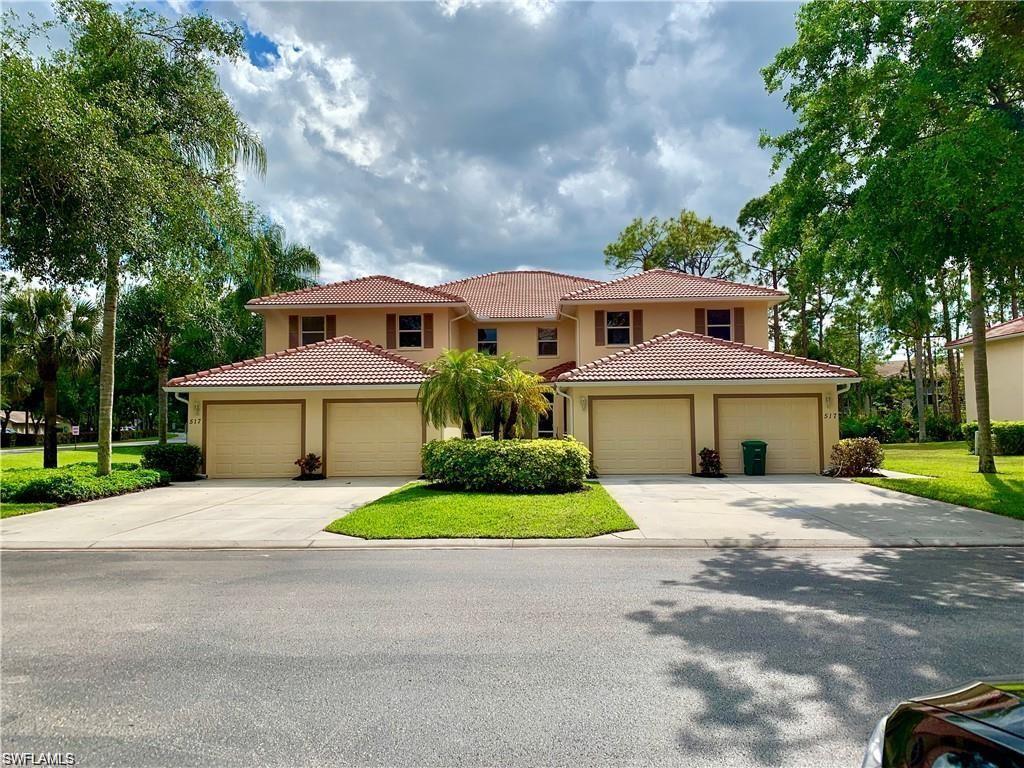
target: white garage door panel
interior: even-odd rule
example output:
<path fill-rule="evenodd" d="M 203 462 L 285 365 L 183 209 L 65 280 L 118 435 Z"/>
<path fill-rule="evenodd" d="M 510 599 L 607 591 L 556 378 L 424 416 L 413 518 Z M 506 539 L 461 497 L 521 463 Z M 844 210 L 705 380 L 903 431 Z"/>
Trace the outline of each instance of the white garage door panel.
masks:
<path fill-rule="evenodd" d="M 299 473 L 293 462 L 302 455 L 302 409 L 299 403 L 271 404 L 248 404 L 208 403 L 206 409 L 206 474 L 212 478 L 258 478 L 291 477 Z"/>
<path fill-rule="evenodd" d="M 418 406 L 414 401 L 404 402 L 368 402 L 330 403 L 328 411 L 327 438 L 327 476 L 418 476 L 421 472 L 421 452 L 423 436 L 422 420 Z"/>
<path fill-rule="evenodd" d="M 743 468 L 741 441 L 751 439 L 763 440 L 768 443 L 766 472 L 770 474 L 815 473 L 820 472 L 818 401 L 816 397 L 786 397 L 770 398 L 745 397 L 741 398 L 721 398 L 718 402 L 719 449 L 726 474 L 742 474 Z"/>
<path fill-rule="evenodd" d="M 592 444 L 595 468 L 599 474 L 671 474 L 692 472 L 691 461 L 691 434 L 690 401 L 686 399 L 660 399 L 627 399 L 593 400 Z"/>

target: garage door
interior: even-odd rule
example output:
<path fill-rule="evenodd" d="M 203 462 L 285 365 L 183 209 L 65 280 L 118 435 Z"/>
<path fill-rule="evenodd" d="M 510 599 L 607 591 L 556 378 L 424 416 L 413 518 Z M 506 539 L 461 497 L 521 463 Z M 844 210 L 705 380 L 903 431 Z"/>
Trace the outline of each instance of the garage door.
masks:
<path fill-rule="evenodd" d="M 295 476 L 299 472 L 293 462 L 302 455 L 302 406 L 298 403 L 267 404 L 231 403 L 207 403 L 205 416 L 206 430 L 205 450 L 207 475 L 212 478 L 267 478 Z"/>
<path fill-rule="evenodd" d="M 819 433 L 820 425 L 817 396 L 804 397 L 752 397 L 730 398 L 722 397 L 717 400 L 718 414 L 718 444 L 724 471 L 728 474 L 738 474 L 743 472 L 741 441 L 749 439 L 760 439 L 768 443 L 766 472 L 770 474 L 801 473 L 820 473 Z"/>
<path fill-rule="evenodd" d="M 418 476 L 421 472 L 420 453 L 423 441 L 423 430 L 420 412 L 416 401 L 386 402 L 357 402 L 329 403 L 327 415 L 326 458 L 328 476 Z"/>
<path fill-rule="evenodd" d="M 691 455 L 691 400 L 679 398 L 651 398 L 603 399 L 594 397 L 591 401 L 592 415 L 592 433 L 591 440 L 595 469 L 600 474 L 671 474 L 692 472 Z"/>

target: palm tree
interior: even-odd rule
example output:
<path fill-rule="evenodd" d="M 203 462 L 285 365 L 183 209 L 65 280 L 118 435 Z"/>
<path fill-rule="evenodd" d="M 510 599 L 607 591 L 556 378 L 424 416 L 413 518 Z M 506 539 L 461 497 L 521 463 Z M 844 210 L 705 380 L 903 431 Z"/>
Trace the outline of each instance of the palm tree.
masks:
<path fill-rule="evenodd" d="M 248 247 L 241 250 L 234 268 L 235 297 L 240 306 L 254 298 L 282 291 L 289 291 L 314 285 L 320 272 L 321 264 L 319 256 L 306 246 L 287 241 L 284 227 L 270 222 L 266 218 L 252 214 L 251 239 Z"/>
<path fill-rule="evenodd" d="M 419 388 L 418 398 L 424 417 L 435 427 L 442 428 L 453 423 L 461 423 L 464 436 L 474 440 L 476 435 L 474 421 L 486 401 L 487 393 L 484 384 L 484 370 L 486 363 L 484 356 L 473 350 L 449 350 L 445 350 L 428 368 L 431 375 Z"/>
<path fill-rule="evenodd" d="M 98 311 L 94 305 L 85 301 L 74 301 L 64 289 L 29 289 L 19 293 L 8 295 L 3 303 L 3 346 L 6 354 L 24 362 L 34 361 L 38 378 L 43 388 L 45 421 L 44 454 L 44 468 L 57 468 L 57 378 L 60 367 L 84 368 L 96 359 L 99 342 L 98 323 Z"/>
<path fill-rule="evenodd" d="M 506 416 L 503 428 L 503 439 L 510 439 L 531 433 L 539 415 L 547 412 L 551 407 L 545 395 L 553 390 L 545 383 L 543 378 L 537 374 L 525 371 L 515 366 L 504 370 L 492 385 L 489 394 L 493 402 L 500 405 Z"/>

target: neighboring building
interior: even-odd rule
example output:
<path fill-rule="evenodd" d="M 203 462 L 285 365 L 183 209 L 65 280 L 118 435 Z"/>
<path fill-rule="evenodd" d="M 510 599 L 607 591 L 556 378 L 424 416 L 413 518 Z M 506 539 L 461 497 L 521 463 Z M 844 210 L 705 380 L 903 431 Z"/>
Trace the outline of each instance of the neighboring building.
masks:
<path fill-rule="evenodd" d="M 782 291 L 654 269 L 607 283 L 545 271 L 494 272 L 429 288 L 386 276 L 365 277 L 256 299 L 246 306 L 264 318 L 265 356 L 170 380 L 167 391 L 189 394 L 189 441 L 203 448 L 205 471 L 210 477 L 284 477 L 296 474 L 294 459 L 308 450 L 322 455 L 327 476 L 414 475 L 420 472 L 420 448 L 425 439 L 459 435 L 458 425 L 440 431 L 424 424 L 416 402 L 417 388 L 427 378 L 423 366 L 449 347 L 525 357 L 525 368 L 542 374 L 556 388 L 551 416 L 539 424 L 538 436 L 574 435 L 590 447 L 600 473 L 689 473 L 697 470 L 697 451 L 718 446 L 727 472 L 740 472 L 740 441 L 756 437 L 768 441 L 768 472 L 819 472 L 838 437 L 837 394 L 858 379 L 855 371 L 767 350 L 769 308 L 787 298 Z"/>
<path fill-rule="evenodd" d="M 6 430 L 9 433 L 28 434 L 37 434 L 42 435 L 45 430 L 45 420 L 41 417 L 37 424 L 30 413 L 21 409 L 21 411 L 11 411 L 10 418 Z M 68 425 L 68 421 L 63 417 L 58 416 L 57 423 L 58 432 L 66 429 Z"/>
<path fill-rule="evenodd" d="M 936 379 L 932 380 L 929 376 L 926 365 L 924 385 L 926 404 L 932 406 L 937 398 L 940 406 L 948 408 L 948 374 L 945 360 L 936 360 L 934 364 Z M 905 358 L 887 361 L 876 366 L 875 371 L 879 378 L 887 380 L 900 379 L 911 385 L 915 383 L 911 365 L 916 366 L 916 358 L 912 357 L 910 363 Z M 903 406 L 909 410 L 914 407 L 913 395 L 904 400 Z"/>
<path fill-rule="evenodd" d="M 990 419 L 1000 421 L 1011 421 L 1024 420 L 1024 317 L 1019 317 L 1010 321 L 989 327 L 986 332 L 986 347 L 989 385 Z M 967 416 L 970 421 L 977 420 L 976 394 L 974 380 L 973 336 L 969 335 L 952 342 L 947 346 L 962 349 L 962 355 Z"/>

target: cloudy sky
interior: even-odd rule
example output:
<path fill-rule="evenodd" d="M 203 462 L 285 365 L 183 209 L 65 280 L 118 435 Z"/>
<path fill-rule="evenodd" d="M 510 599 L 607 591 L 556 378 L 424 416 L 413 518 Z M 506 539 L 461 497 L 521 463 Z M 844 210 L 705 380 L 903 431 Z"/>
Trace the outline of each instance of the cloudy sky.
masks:
<path fill-rule="evenodd" d="M 324 259 L 326 280 L 383 272 L 427 283 L 498 269 L 537 267 L 594 276 L 605 276 L 602 249 L 634 216 L 671 216 L 685 206 L 731 226 L 744 202 L 768 189 L 770 157 L 758 147 L 759 131 L 784 129 L 791 119 L 778 97 L 765 94 L 759 71 L 793 36 L 794 5 L 771 3 L 547 3 L 540 0 L 503 4 L 456 0 L 408 3 L 278 2 L 202 3 L 173 0 L 171 11 L 203 11 L 240 23 L 246 31 L 249 59 L 222 66 L 222 83 L 244 117 L 262 136 L 270 158 L 266 179 L 246 179 L 246 194 L 286 227 L 290 237 L 312 246 Z"/>

